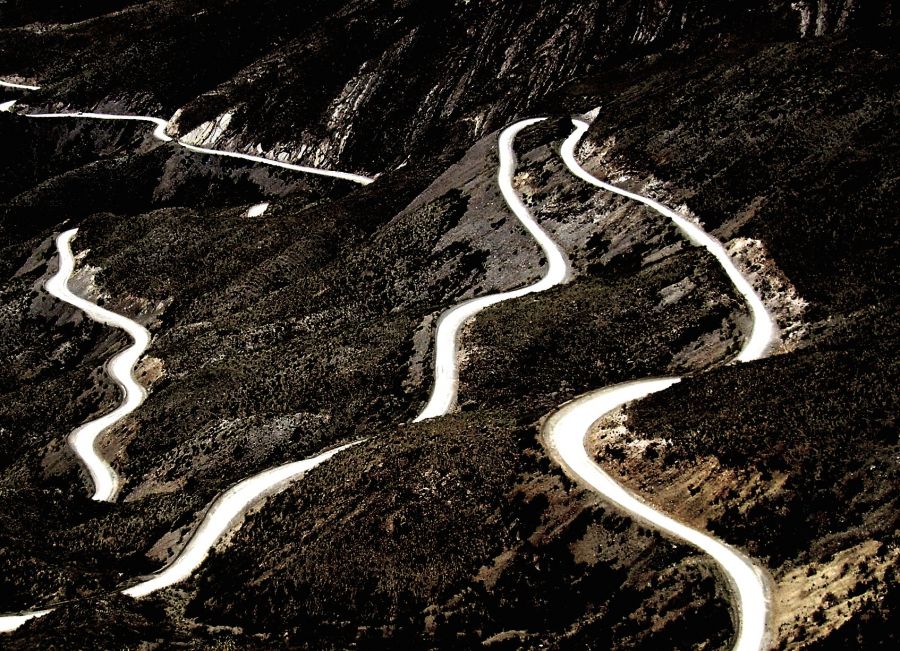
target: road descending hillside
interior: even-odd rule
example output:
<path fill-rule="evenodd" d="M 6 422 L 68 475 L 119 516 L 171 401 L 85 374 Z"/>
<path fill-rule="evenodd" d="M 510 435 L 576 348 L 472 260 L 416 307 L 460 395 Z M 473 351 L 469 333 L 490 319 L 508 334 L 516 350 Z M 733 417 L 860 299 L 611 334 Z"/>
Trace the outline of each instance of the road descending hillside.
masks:
<path fill-rule="evenodd" d="M 0 570 L 0 646 L 5 649 L 302 648 L 803 649 L 896 648 L 898 540 L 897 252 L 896 11 L 888 0 L 650 1 L 347 0 L 9 1 L 0 5 Z"/>

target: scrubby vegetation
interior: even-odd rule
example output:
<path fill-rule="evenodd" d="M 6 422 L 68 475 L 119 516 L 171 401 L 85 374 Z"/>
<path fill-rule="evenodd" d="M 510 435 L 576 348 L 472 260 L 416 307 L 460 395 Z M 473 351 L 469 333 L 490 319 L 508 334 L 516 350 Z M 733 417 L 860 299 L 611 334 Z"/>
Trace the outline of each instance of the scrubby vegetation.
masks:
<path fill-rule="evenodd" d="M 524 647 L 640 649 L 726 647 L 733 632 L 726 591 L 707 560 L 637 525 L 570 482 L 545 456 L 535 435 L 540 417 L 580 392 L 637 377 L 690 373 L 691 379 L 628 411 L 633 436 L 665 439 L 642 454 L 645 487 L 714 459 L 731 484 L 696 516 L 714 532 L 743 547 L 784 577 L 838 577 L 847 590 L 812 585 L 805 602 L 822 602 L 776 631 L 784 647 L 888 646 L 896 596 L 895 332 L 895 138 L 889 128 L 894 53 L 874 15 L 848 8 L 845 34 L 798 41 L 797 18 L 786 2 L 747 12 L 744 4 L 594 3 L 352 3 L 332 16 L 329 3 L 226 2 L 220 12 L 159 0 L 81 27 L 0 30 L 1 67 L 47 80 L 26 102 L 178 116 L 180 133 L 236 108 L 224 146 L 320 155 L 319 164 L 382 175 L 366 188 L 191 153 L 148 139 L 145 126 L 74 121 L 40 122 L 0 113 L 0 228 L 0 541 L 1 611 L 62 601 L 57 611 L 2 640 L 12 648 L 185 647 Z M 604 105 L 583 152 L 587 168 L 690 209 L 722 238 L 755 238 L 808 304 L 791 354 L 750 365 L 724 367 L 746 336 L 742 305 L 709 257 L 691 248 L 656 214 L 573 180 L 556 155 L 570 112 Z M 538 249 L 507 211 L 496 186 L 496 133 L 507 120 L 545 110 L 556 117 L 522 134 L 516 186 L 538 218 L 568 252 L 576 278 L 552 291 L 494 307 L 464 332 L 459 414 L 410 426 L 430 388 L 433 325 L 442 310 L 469 297 L 533 283 L 543 267 Z M 126 482 L 116 505 L 90 503 L 82 470 L 63 442 L 68 431 L 119 399 L 101 368 L 124 339 L 46 296 L 40 286 L 55 271 L 53 233 L 77 225 L 78 291 L 148 325 L 154 339 L 137 373 L 151 391 L 146 403 L 100 442 Z M 142 602 L 114 595 L 123 582 L 159 567 L 177 551 L 214 495 L 250 474 L 361 437 L 369 438 L 263 504 L 191 580 Z M 62 16 L 43 3 L 4 16 L 5 23 L 90 16 L 81 2 Z M 839 9 L 821 2 L 823 31 L 838 31 Z M 245 210 L 260 199 L 272 202 L 264 216 L 250 219 Z M 633 461 L 619 447 L 618 468 Z"/>

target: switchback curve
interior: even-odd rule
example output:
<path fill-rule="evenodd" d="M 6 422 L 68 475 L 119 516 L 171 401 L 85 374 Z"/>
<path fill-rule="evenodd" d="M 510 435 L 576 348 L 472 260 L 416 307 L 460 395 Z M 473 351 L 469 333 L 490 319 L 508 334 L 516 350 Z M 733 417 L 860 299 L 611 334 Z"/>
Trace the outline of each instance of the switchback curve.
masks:
<path fill-rule="evenodd" d="M 112 501 L 120 483 L 116 473 L 106 460 L 97 453 L 95 442 L 100 433 L 117 423 L 138 408 L 146 398 L 146 390 L 134 379 L 134 367 L 149 345 L 151 337 L 146 328 L 126 317 L 101 307 L 74 294 L 68 287 L 68 282 L 74 270 L 74 259 L 70 243 L 77 233 L 77 229 L 70 229 L 60 234 L 56 240 L 59 257 L 59 270 L 44 284 L 48 293 L 82 311 L 93 320 L 106 325 L 124 330 L 133 340 L 132 345 L 112 358 L 107 365 L 107 373 L 124 393 L 124 400 L 116 409 L 75 429 L 68 437 L 69 444 L 88 470 L 94 485 L 93 499 L 99 501 Z"/>
<path fill-rule="evenodd" d="M 547 261 L 547 270 L 537 283 L 518 289 L 489 295 L 468 300 L 444 312 L 439 319 L 436 327 L 434 359 L 435 379 L 429 400 L 414 422 L 420 421 L 445 415 L 455 405 L 458 383 L 458 352 L 460 331 L 464 324 L 485 308 L 504 301 L 547 290 L 565 281 L 569 276 L 569 265 L 566 255 L 547 233 L 537 223 L 513 187 L 516 164 L 514 149 L 514 139 L 521 130 L 544 120 L 544 117 L 518 121 L 501 132 L 498 145 L 500 161 L 498 183 L 502 194 L 510 209 L 540 247 Z"/>
<path fill-rule="evenodd" d="M 650 378 L 607 387 L 580 396 L 567 403 L 548 416 L 542 428 L 542 439 L 551 456 L 571 475 L 632 516 L 689 543 L 708 554 L 715 560 L 731 587 L 737 621 L 733 651 L 760 651 L 766 647 L 770 636 L 771 600 L 768 577 L 764 569 L 738 550 L 707 534 L 692 528 L 660 512 L 614 480 L 592 457 L 586 447 L 586 437 L 592 424 L 604 416 L 627 403 L 667 389 L 682 378 Z M 574 156 L 575 147 L 590 125 L 581 120 L 573 120 L 575 130 L 560 148 L 563 160 L 573 174 L 595 186 L 640 202 L 671 219 L 693 244 L 706 248 L 718 261 L 750 308 L 753 320 L 751 336 L 747 338 L 735 361 L 752 361 L 764 355 L 774 334 L 775 326 L 761 299 L 750 283 L 738 270 L 720 242 L 691 222 L 657 201 L 600 181 L 581 168 Z"/>

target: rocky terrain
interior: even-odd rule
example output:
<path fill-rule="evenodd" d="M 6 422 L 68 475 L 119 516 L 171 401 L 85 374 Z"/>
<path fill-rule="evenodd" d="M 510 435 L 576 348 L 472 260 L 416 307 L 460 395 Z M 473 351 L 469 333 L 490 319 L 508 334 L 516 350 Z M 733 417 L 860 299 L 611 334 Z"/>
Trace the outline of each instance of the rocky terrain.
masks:
<path fill-rule="evenodd" d="M 896 311 L 896 59 L 894 11 L 889 2 L 519 2 L 189 2 L 0 3 L 0 79 L 42 86 L 36 91 L 0 87 L 0 101 L 18 100 L 0 119 L 0 347 L 0 613 L 61 604 L 1 640 L 8 648 L 471 648 L 728 648 L 735 632 L 729 589 L 710 559 L 635 522 L 571 480 L 549 459 L 536 435 L 542 418 L 565 401 L 592 389 L 637 378 L 679 374 L 687 380 L 598 423 L 590 442 L 599 462 L 668 513 L 708 530 L 759 560 L 773 576 L 773 648 L 893 648 L 897 558 Z M 557 288 L 487 309 L 463 332 L 458 411 L 445 417 L 412 425 L 431 388 L 434 325 L 442 311 L 468 298 L 523 286 L 539 278 L 547 261 L 506 207 L 496 182 L 498 130 L 517 118 L 551 116 L 518 137 L 515 189 L 570 259 L 573 278 Z M 120 400 L 102 366 L 127 341 L 122 333 L 97 324 L 42 290 L 56 268 L 54 234 L 77 225 L 75 292 L 146 325 L 154 338 L 135 375 L 150 393 L 140 409 L 102 435 L 99 447 L 124 481 L 116 503 L 93 503 L 84 469 L 66 444 L 67 432 Z M 746 308 L 719 267 L 656 213 L 575 180 L 558 156 L 572 114 L 601 108 L 577 156 L 591 173 L 679 208 L 721 239 L 774 315 L 781 332 L 770 359 L 728 366 L 748 332 Z M 255 472 L 366 438 L 252 510 L 190 580 L 138 601 L 114 592 L 174 558 L 216 494 Z M 168 132 L 196 144 L 377 177 L 367 186 L 192 152 L 152 138 L 146 124 L 25 118 L 33 111 L 89 110 L 170 118 Z M 260 200 L 271 204 L 260 217 L 246 214 Z"/>

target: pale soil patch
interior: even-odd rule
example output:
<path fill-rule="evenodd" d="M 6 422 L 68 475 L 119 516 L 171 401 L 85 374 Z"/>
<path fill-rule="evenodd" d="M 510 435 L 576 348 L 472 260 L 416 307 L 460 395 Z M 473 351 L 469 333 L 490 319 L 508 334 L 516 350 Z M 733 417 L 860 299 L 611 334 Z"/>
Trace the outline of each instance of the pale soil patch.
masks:
<path fill-rule="evenodd" d="M 882 556 L 878 556 L 879 542 L 870 539 L 836 553 L 829 561 L 821 563 L 814 562 L 798 566 L 776 577 L 774 625 L 778 638 L 786 641 L 785 649 L 803 649 L 813 642 L 825 638 L 850 620 L 852 616 L 864 610 L 873 594 L 886 587 L 885 576 L 888 569 L 896 566 L 900 557 L 900 549 L 895 547 Z M 867 581 L 870 585 L 859 585 Z"/>
<path fill-rule="evenodd" d="M 714 457 L 696 458 L 689 463 L 681 462 L 664 467 L 660 459 L 672 442 L 662 438 L 639 439 L 628 433 L 626 410 L 620 408 L 595 423 L 588 432 L 586 443 L 590 455 L 619 481 L 661 508 L 666 513 L 696 528 L 705 528 L 709 519 L 722 514 L 728 501 L 736 501 L 744 505 L 744 511 L 757 499 L 780 491 L 788 477 L 787 473 L 773 473 L 770 480 L 764 482 L 759 472 L 749 473 L 730 468 L 723 468 Z"/>
<path fill-rule="evenodd" d="M 771 354 L 780 354 L 796 350 L 808 334 L 808 325 L 803 318 L 809 303 L 801 298 L 796 289 L 765 250 L 763 243 L 759 240 L 747 238 L 736 238 L 726 243 L 726 249 L 740 271 L 751 283 L 759 294 L 770 314 L 774 316 L 780 331 L 780 343 L 772 348 Z"/>
<path fill-rule="evenodd" d="M 661 438 L 634 439 L 627 428 L 627 414 L 620 408 L 594 424 L 588 434 L 586 443 L 591 454 L 614 477 L 668 514 L 696 528 L 705 529 L 710 518 L 720 515 L 728 504 L 738 504 L 741 512 L 745 512 L 757 502 L 781 491 L 788 477 L 788 473 L 774 473 L 766 480 L 761 475 L 721 467 L 713 457 L 701 458 L 664 467 L 661 459 L 671 442 Z M 897 564 L 900 550 L 895 548 L 879 557 L 880 541 L 870 539 L 841 551 L 825 562 L 817 561 L 789 568 L 776 569 L 773 588 L 773 633 L 777 641 L 784 641 L 786 649 L 803 649 L 813 642 L 827 637 L 867 607 L 867 603 L 886 589 L 886 572 Z M 647 449 L 653 447 L 657 453 L 648 459 Z"/>
<path fill-rule="evenodd" d="M 210 148 L 218 142 L 227 129 L 233 116 L 233 112 L 226 112 L 215 119 L 203 123 L 180 138 L 180 140 L 189 144 L 202 147 Z M 173 123 L 177 125 L 180 114 L 176 113 L 172 120 Z"/>

